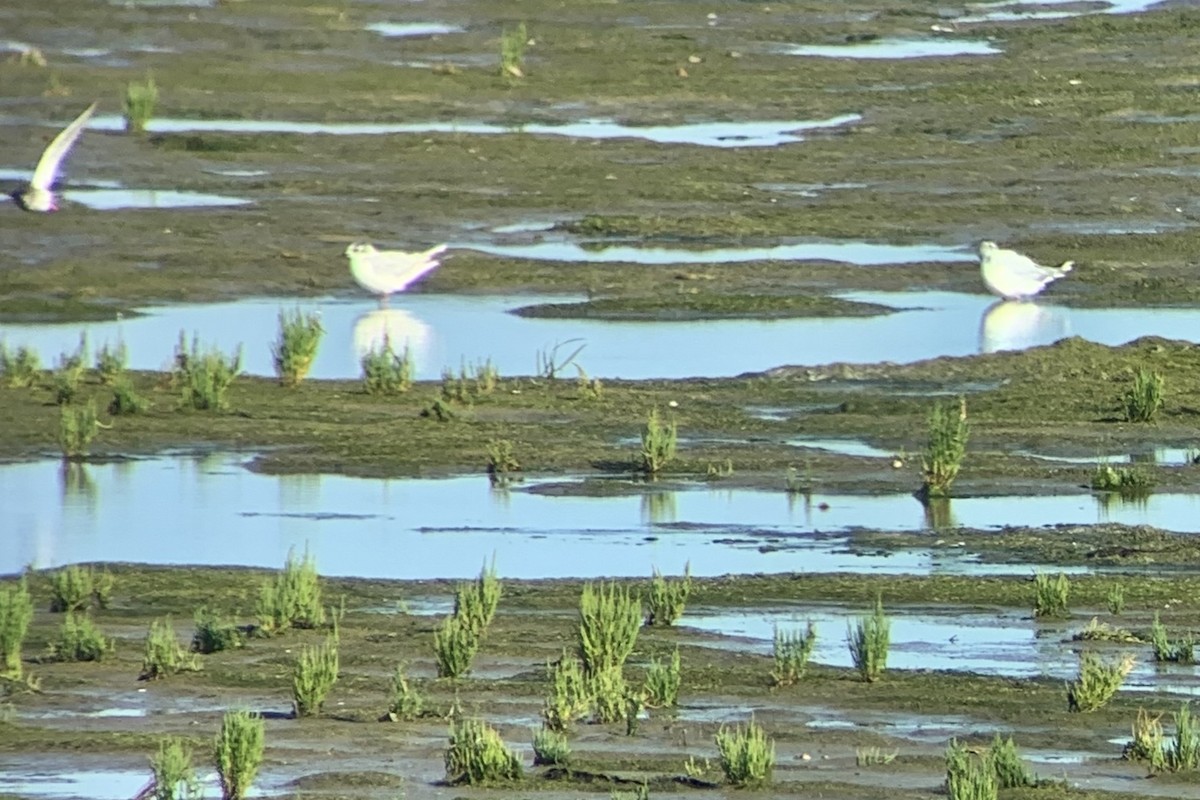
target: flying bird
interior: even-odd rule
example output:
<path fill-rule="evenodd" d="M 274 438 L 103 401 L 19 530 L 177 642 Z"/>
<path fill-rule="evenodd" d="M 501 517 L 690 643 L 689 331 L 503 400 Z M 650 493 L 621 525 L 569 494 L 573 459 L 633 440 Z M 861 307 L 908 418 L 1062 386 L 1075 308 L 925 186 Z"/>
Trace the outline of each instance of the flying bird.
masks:
<path fill-rule="evenodd" d="M 1065 276 L 1074 266 L 1074 261 L 1066 261 L 1058 267 L 1042 266 L 1024 255 L 1012 250 L 1000 248 L 993 241 L 983 241 L 979 247 L 981 273 L 984 283 L 992 293 L 1009 300 L 1027 299 L 1039 293 L 1050 283 Z"/>
<path fill-rule="evenodd" d="M 390 294 L 402 291 L 427 273 L 439 266 L 440 262 L 438 258 L 447 248 L 447 244 L 441 244 L 421 252 L 410 252 L 395 250 L 378 250 L 370 243 L 353 243 L 347 247 L 345 254 L 348 258 L 351 274 L 360 286 L 380 296 L 384 304 Z"/>
<path fill-rule="evenodd" d="M 52 140 L 39 159 L 29 183 L 11 194 L 18 206 L 24 210 L 35 212 L 47 212 L 59 210 L 52 188 L 62 163 L 97 107 L 98 103 L 94 102 Z"/>

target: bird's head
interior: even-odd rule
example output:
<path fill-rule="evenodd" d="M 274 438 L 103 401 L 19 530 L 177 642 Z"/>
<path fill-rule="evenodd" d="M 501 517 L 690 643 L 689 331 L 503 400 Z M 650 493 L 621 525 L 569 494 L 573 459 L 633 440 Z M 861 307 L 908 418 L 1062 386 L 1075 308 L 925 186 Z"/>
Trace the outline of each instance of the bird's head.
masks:
<path fill-rule="evenodd" d="M 348 257 L 353 257 L 357 255 L 363 255 L 375 253 L 376 249 L 371 244 L 363 242 L 356 242 L 351 244 L 346 249 L 344 254 Z"/>
<path fill-rule="evenodd" d="M 978 250 L 981 257 L 996 251 L 998 247 L 996 243 L 989 240 L 985 240 L 980 243 Z"/>

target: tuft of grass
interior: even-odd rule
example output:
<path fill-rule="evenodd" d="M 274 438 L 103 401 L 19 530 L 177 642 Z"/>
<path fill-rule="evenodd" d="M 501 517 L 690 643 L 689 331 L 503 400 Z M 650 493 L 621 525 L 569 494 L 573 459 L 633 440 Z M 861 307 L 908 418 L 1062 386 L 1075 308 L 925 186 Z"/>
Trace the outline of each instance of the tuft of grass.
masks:
<path fill-rule="evenodd" d="M 634 647 L 641 622 L 641 599 L 615 583 L 595 587 L 589 582 L 584 585 L 581 595 L 578 634 L 578 654 L 584 666 L 584 673 L 589 679 L 610 668 L 621 669 Z"/>
<path fill-rule="evenodd" d="M 681 684 L 681 670 L 680 653 L 677 645 L 669 661 L 662 661 L 656 657 L 651 657 L 646 675 L 643 694 L 645 705 L 652 708 L 672 708 L 678 705 L 679 692 Z"/>
<path fill-rule="evenodd" d="M 1075 681 L 1067 686 L 1068 709 L 1073 712 L 1087 713 L 1100 709 L 1113 697 L 1135 664 L 1134 656 L 1126 654 L 1111 662 L 1106 662 L 1093 651 L 1085 651 L 1080 655 L 1079 674 Z"/>
<path fill-rule="evenodd" d="M 150 403 L 146 398 L 137 392 L 129 378 L 121 377 L 113 385 L 113 397 L 107 409 L 109 414 L 115 416 L 141 414 L 150 408 Z"/>
<path fill-rule="evenodd" d="M 59 661 L 99 661 L 114 650 L 114 643 L 100 632 L 86 613 L 71 611 L 67 613 L 57 639 L 50 644 L 50 658 Z"/>
<path fill-rule="evenodd" d="M 533 733 L 534 766 L 543 765 L 566 767 L 570 765 L 571 751 L 568 739 L 565 733 L 543 726 Z"/>
<path fill-rule="evenodd" d="M 1125 497 L 1141 497 L 1149 494 L 1156 483 L 1153 473 L 1136 465 L 1124 466 L 1101 463 L 1096 465 L 1091 478 L 1090 485 L 1093 490 L 1115 492 Z"/>
<path fill-rule="evenodd" d="M 521 480 L 512 474 L 521 470 L 521 465 L 513 454 L 513 443 L 507 439 L 496 439 L 490 441 L 486 444 L 487 460 L 487 472 L 491 485 L 501 487 L 506 486 L 515 480 Z"/>
<path fill-rule="evenodd" d="M 922 496 L 927 497 L 947 497 L 950 493 L 950 488 L 959 473 L 965 454 L 969 433 L 965 398 L 960 396 L 958 409 L 949 408 L 939 403 L 934 406 L 928 417 L 927 443 L 922 460 Z"/>
<path fill-rule="evenodd" d="M 56 367 L 52 377 L 53 388 L 56 403 L 60 405 L 70 404 L 78 394 L 86 369 L 88 346 L 86 332 L 80 336 L 80 341 L 76 351 L 69 353 L 65 352 L 59 355 L 56 361 Z"/>
<path fill-rule="evenodd" d="M 646 626 L 671 626 L 681 618 L 692 589 L 690 562 L 685 566 L 683 577 L 676 579 L 664 578 L 657 569 L 653 570 L 647 605 Z"/>
<path fill-rule="evenodd" d="M 324 331 L 320 321 L 320 314 L 313 312 L 303 312 L 298 308 L 290 312 L 279 310 L 279 336 L 271 348 L 276 373 L 282 385 L 290 387 L 297 386 L 307 376 L 314 362 Z"/>
<path fill-rule="evenodd" d="M 1139 708 L 1136 718 L 1131 727 L 1131 738 L 1123 750 L 1122 757 L 1126 759 L 1146 763 L 1153 772 L 1163 771 L 1168 768 L 1164 746 L 1165 738 L 1161 719 L 1162 713 L 1152 716 L 1143 708 Z"/>
<path fill-rule="evenodd" d="M 160 741 L 158 752 L 150 759 L 153 776 L 153 792 L 151 796 L 156 800 L 198 800 L 203 793 L 201 784 L 196 775 L 193 765 L 193 754 L 190 748 L 185 745 L 182 739 L 174 737 L 167 737 Z"/>
<path fill-rule="evenodd" d="M 324 702 L 338 677 L 339 665 L 338 642 L 336 636 L 331 636 L 321 645 L 311 647 L 307 646 L 303 647 L 293 671 L 293 687 L 294 717 L 318 716 L 321 712 Z"/>
<path fill-rule="evenodd" d="M 801 495 L 809 498 L 813 494 L 814 484 L 811 461 L 805 461 L 803 474 L 794 467 L 789 466 L 785 475 L 785 492 L 790 496 Z"/>
<path fill-rule="evenodd" d="M 98 575 L 92 566 L 70 565 L 51 573 L 51 599 L 48 610 L 52 613 L 60 613 L 85 610 L 92 605 L 102 609 L 107 608 L 114 583 L 113 576 L 106 570 Z"/>
<path fill-rule="evenodd" d="M 399 663 L 392 677 L 390 696 L 387 714 L 387 718 L 393 721 L 404 720 L 414 720 L 421 716 L 424 708 L 424 700 L 411 685 L 407 676 L 405 663 Z"/>
<path fill-rule="evenodd" d="M 564 651 L 558 661 L 547 664 L 547 672 L 550 683 L 550 689 L 544 703 L 542 714 L 545 726 L 557 732 L 565 732 L 572 724 L 585 716 L 592 705 L 591 693 L 580 662 Z"/>
<path fill-rule="evenodd" d="M 444 757 L 447 782 L 451 784 L 482 784 L 518 780 L 522 774 L 521 760 L 506 747 L 498 732 L 483 721 L 467 719 L 453 722 L 450 729 L 449 744 Z"/>
<path fill-rule="evenodd" d="M 720 765 L 726 779 L 736 787 L 760 787 L 771 781 L 775 759 L 775 746 L 773 740 L 767 737 L 762 727 L 752 719 L 745 728 L 738 726 L 731 730 L 723 725 L 716 733 L 715 740 L 719 753 Z"/>
<path fill-rule="evenodd" d="M 268 580 L 261 586 L 257 607 L 257 614 L 260 626 L 266 633 L 278 633 L 291 628 L 311 629 L 324 625 L 327 618 L 326 611 L 322 603 L 322 589 L 314 557 L 306 550 L 302 558 L 296 558 L 294 551 L 289 551 L 284 568 L 273 581 Z"/>
<path fill-rule="evenodd" d="M 59 444 L 65 460 L 82 460 L 89 455 L 91 445 L 98 433 L 101 426 L 98 419 L 95 404 L 90 401 L 81 407 L 69 407 L 65 405 L 60 408 Z"/>
<path fill-rule="evenodd" d="M 445 677 L 455 679 L 466 675 L 470 670 L 474 657 L 481 641 L 469 622 L 456 614 L 445 618 L 440 626 L 434 633 L 434 650 L 438 678 Z"/>
<path fill-rule="evenodd" d="M 650 800 L 650 794 L 648 782 L 644 781 L 635 787 L 633 791 L 622 791 L 615 788 L 611 790 L 609 800 Z"/>
<path fill-rule="evenodd" d="M 855 753 L 856 765 L 860 767 L 887 765 L 892 763 L 898 755 L 898 751 L 894 750 L 888 753 L 877 746 L 869 747 L 857 747 Z"/>
<path fill-rule="evenodd" d="M 175 353 L 175 365 L 173 377 L 180 390 L 182 407 L 200 410 L 225 410 L 228 406 L 227 391 L 241 370 L 242 360 L 242 350 L 240 346 L 227 358 L 214 348 L 205 351 L 200 348 L 198 336 L 194 336 L 189 350 L 184 334 L 181 330 Z"/>
<path fill-rule="evenodd" d="M 124 114 L 126 122 L 126 130 L 131 133 L 139 134 L 144 133 L 147 125 L 153 116 L 158 98 L 158 89 L 152 77 L 148 76 L 144 83 L 130 82 L 126 87 L 124 97 Z"/>
<path fill-rule="evenodd" d="M 0 656 L 3 660 L 1 677 L 19 680 L 23 674 L 21 648 L 33 617 L 33 606 L 25 578 L 22 577 L 16 585 L 0 588 Z"/>
<path fill-rule="evenodd" d="M 992 769 L 998 789 L 1035 786 L 1037 782 L 1036 777 L 1025 767 L 1011 735 L 1006 740 L 996 733 L 986 756 L 986 762 Z"/>
<path fill-rule="evenodd" d="M 792 685 L 803 677 L 809 659 L 815 647 L 816 637 L 816 627 L 810 620 L 803 634 L 796 630 L 781 630 L 777 625 L 774 631 L 773 644 L 774 668 L 770 673 L 773 683 L 778 686 Z"/>
<path fill-rule="evenodd" d="M 1189 664 L 1194 663 L 1195 659 L 1193 638 L 1188 636 L 1176 641 L 1170 641 L 1165 626 L 1161 623 L 1159 615 L 1156 610 L 1150 632 L 1155 661 L 1160 663 L 1171 662 Z"/>
<path fill-rule="evenodd" d="M 96 352 L 95 367 L 101 383 L 105 385 L 115 385 L 120 378 L 125 374 L 128 362 L 128 349 L 123 339 L 118 339 L 117 344 L 112 348 L 106 343 Z"/>
<path fill-rule="evenodd" d="M 1108 588 L 1106 596 L 1106 602 L 1109 613 L 1115 616 L 1119 616 L 1123 613 L 1125 606 L 1125 600 L 1123 586 L 1120 584 L 1114 584 Z"/>
<path fill-rule="evenodd" d="M 26 388 L 32 386 L 36 383 L 41 372 L 41 362 L 37 351 L 27 346 L 20 346 L 14 351 L 10 350 L 6 342 L 0 339 L 0 377 L 6 385 L 12 388 Z"/>
<path fill-rule="evenodd" d="M 154 680 L 183 671 L 193 671 L 199 669 L 198 661 L 180 645 L 170 617 L 152 621 L 144 646 L 143 662 L 139 680 Z"/>
<path fill-rule="evenodd" d="M 246 795 L 263 762 L 265 726 L 260 716 L 245 710 L 235 710 L 226 712 L 215 740 L 214 752 L 223 800 L 242 800 Z"/>
<path fill-rule="evenodd" d="M 673 421 L 668 424 L 661 421 L 657 408 L 651 410 L 641 435 L 641 448 L 639 456 L 638 467 L 645 475 L 653 476 L 658 474 L 675 458 L 677 446 L 677 424 Z"/>
<path fill-rule="evenodd" d="M 621 666 L 606 666 L 589 675 L 585 673 L 591 705 L 595 720 L 601 723 L 612 723 L 627 718 L 627 708 L 630 692 Z"/>
<path fill-rule="evenodd" d="M 193 615 L 195 628 L 190 647 L 191 652 L 205 654 L 242 647 L 244 640 L 243 632 L 234 624 L 227 621 L 215 611 L 206 606 L 200 606 Z"/>
<path fill-rule="evenodd" d="M 373 348 L 361 357 L 361 364 L 364 390 L 369 394 L 396 394 L 407 392 L 412 386 L 415 367 L 408 346 L 399 355 L 393 349 L 389 339 L 385 337 L 383 343 L 377 348 Z"/>
<path fill-rule="evenodd" d="M 854 623 L 847 622 L 847 640 L 853 663 L 864 681 L 873 682 L 878 679 L 886 668 L 890 639 L 890 619 L 885 615 L 881 599 L 877 597 L 875 605 L 871 615 L 858 618 Z"/>
<path fill-rule="evenodd" d="M 1070 616 L 1068 601 L 1070 590 L 1070 581 L 1064 572 L 1053 577 L 1046 573 L 1040 571 L 1035 573 L 1034 579 L 1035 591 L 1034 616 L 1038 618 L 1065 618 Z"/>
<path fill-rule="evenodd" d="M 953 738 L 947 748 L 945 756 L 946 768 L 946 787 L 950 800 L 996 800 L 998 792 L 997 780 L 993 769 L 986 759 L 973 757 L 964 745 Z"/>
<path fill-rule="evenodd" d="M 470 583 L 461 582 L 456 586 L 453 612 L 478 640 L 483 638 L 496 612 L 502 592 L 502 585 L 498 578 L 494 558 L 490 565 L 485 562 L 475 581 Z"/>
<path fill-rule="evenodd" d="M 1200 728 L 1190 712 L 1190 705 L 1184 702 L 1173 716 L 1175 727 L 1175 733 L 1171 741 L 1164 748 L 1164 762 L 1167 769 L 1174 772 L 1185 771 L 1193 771 L 1200 767 Z"/>
<path fill-rule="evenodd" d="M 1132 385 L 1121 399 L 1126 420 L 1130 422 L 1151 422 L 1162 408 L 1164 403 L 1165 380 L 1161 374 L 1147 369 L 1140 369 L 1135 373 Z"/>
<path fill-rule="evenodd" d="M 525 23 L 521 21 L 515 29 L 505 28 L 502 33 L 500 43 L 500 74 L 505 77 L 524 78 L 524 58 L 528 40 L 528 35 Z"/>

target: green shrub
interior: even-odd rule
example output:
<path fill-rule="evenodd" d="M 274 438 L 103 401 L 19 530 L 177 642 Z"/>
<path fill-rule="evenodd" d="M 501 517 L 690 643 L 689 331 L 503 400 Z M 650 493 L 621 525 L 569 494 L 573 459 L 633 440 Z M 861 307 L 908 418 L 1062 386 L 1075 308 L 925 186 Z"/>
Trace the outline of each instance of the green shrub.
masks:
<path fill-rule="evenodd" d="M 646 624 L 651 626 L 655 625 L 670 626 L 679 620 L 683 613 L 692 588 L 689 563 L 685 567 L 684 575 L 678 579 L 668 579 L 663 577 L 656 568 L 653 572 L 647 606 Z"/>
<path fill-rule="evenodd" d="M 594 672 L 586 678 L 591 705 L 596 721 L 603 723 L 610 723 L 625 719 L 627 715 L 627 708 L 630 692 L 621 666 L 608 666 Z"/>
<path fill-rule="evenodd" d="M 586 583 L 581 593 L 578 635 L 578 653 L 584 667 L 585 676 L 591 677 L 611 667 L 621 668 L 634 648 L 642 617 L 640 599 L 614 583 L 596 588 L 590 583 Z"/>
<path fill-rule="evenodd" d="M 1164 748 L 1165 764 L 1168 770 L 1175 772 L 1196 770 L 1200 765 L 1200 731 L 1195 720 L 1190 713 L 1190 706 L 1186 702 L 1180 705 L 1179 711 L 1173 715 L 1176 731 L 1171 743 Z"/>
<path fill-rule="evenodd" d="M 967 748 L 956 740 L 952 739 L 946 751 L 946 787 L 950 800 L 996 800 L 998 793 L 996 774 L 986 759 L 972 757 Z"/>
<path fill-rule="evenodd" d="M 1122 754 L 1123 758 L 1146 763 L 1153 772 L 1161 771 L 1167 769 L 1167 760 L 1164 746 L 1165 740 L 1160 714 L 1153 717 L 1140 707 L 1132 727 L 1130 742 L 1126 744 Z"/>
<path fill-rule="evenodd" d="M 719 754 L 721 768 L 726 778 L 731 784 L 741 787 L 755 787 L 765 785 L 771 781 L 775 757 L 775 746 L 773 740 L 769 739 L 760 725 L 752 719 L 745 728 L 737 727 L 732 730 L 722 726 L 716 734 L 715 739 Z"/>
<path fill-rule="evenodd" d="M 106 342 L 97 352 L 95 362 L 95 368 L 102 384 L 109 385 L 115 385 L 124 374 L 127 368 L 128 360 L 128 351 L 126 345 L 122 339 L 118 339 L 117 345 L 111 348 Z"/>
<path fill-rule="evenodd" d="M 21 578 L 17 584 L 0 588 L 0 654 L 3 658 L 3 669 L 0 676 L 16 680 L 20 679 L 23 674 L 21 648 L 33 617 L 33 606 L 25 579 Z"/>
<path fill-rule="evenodd" d="M 228 406 L 227 391 L 241 370 L 242 360 L 242 350 L 240 346 L 228 359 L 215 348 L 203 352 L 200 347 L 198 336 L 194 337 L 189 351 L 182 330 L 175 352 L 174 379 L 181 392 L 182 407 L 200 410 L 225 410 Z"/>
<path fill-rule="evenodd" d="M 478 639 L 482 639 L 495 615 L 502 592 L 502 585 L 497 576 L 494 557 L 490 565 L 485 562 L 476 580 L 471 583 L 459 583 L 455 588 L 454 616 L 458 617 Z"/>
<path fill-rule="evenodd" d="M 986 762 L 991 768 L 999 789 L 1033 786 L 1038 782 L 1025 766 L 1011 736 L 1004 740 L 997 732 L 987 753 Z"/>
<path fill-rule="evenodd" d="M 279 337 L 271 349 L 276 373 L 284 386 L 296 386 L 305 378 L 311 369 L 324 332 L 319 314 L 296 309 L 290 313 L 280 310 L 279 315 Z"/>
<path fill-rule="evenodd" d="M 1121 615 L 1125 607 L 1125 601 L 1123 587 L 1119 584 L 1113 584 L 1109 589 L 1107 593 L 1106 600 L 1109 613 L 1115 616 Z"/>
<path fill-rule="evenodd" d="M 520 759 L 506 747 L 497 731 L 482 721 L 468 719 L 453 722 L 450 729 L 449 746 L 444 757 L 447 782 L 453 784 L 480 784 L 515 780 L 521 778 L 522 770 Z"/>
<path fill-rule="evenodd" d="M 102 609 L 107 607 L 113 586 L 113 577 L 107 570 L 100 575 L 90 566 L 70 565 L 51 573 L 51 599 L 49 607 L 50 612 L 57 613 L 84 610 L 93 604 Z"/>
<path fill-rule="evenodd" d="M 41 362 L 36 350 L 25 346 L 20 346 L 14 351 L 9 350 L 6 342 L 0 339 L 0 376 L 10 388 L 23 388 L 33 386 L 36 382 L 41 371 Z"/>
<path fill-rule="evenodd" d="M 201 605 L 194 614 L 195 628 L 189 649 L 195 653 L 208 654 L 243 646 L 244 637 L 242 631 L 233 623 L 226 620 L 217 612 Z"/>
<path fill-rule="evenodd" d="M 878 596 L 871 616 L 861 617 L 854 623 L 848 623 L 847 639 L 853 663 L 865 681 L 872 682 L 878 679 L 886 668 L 890 639 L 890 621 L 885 615 L 881 600 Z"/>
<path fill-rule="evenodd" d="M 1126 420 L 1132 422 L 1151 422 L 1164 405 L 1165 380 L 1161 374 L 1147 369 L 1139 369 L 1135 374 L 1133 383 L 1123 397 L 1123 406 Z"/>
<path fill-rule="evenodd" d="M 380 348 L 373 348 L 362 357 L 361 362 L 364 390 L 369 394 L 396 394 L 406 392 L 412 387 L 414 366 L 410 351 L 407 345 L 402 354 L 397 354 L 393 349 L 389 340 L 386 336 Z"/>
<path fill-rule="evenodd" d="M 265 726 L 260 716 L 244 710 L 225 712 L 220 730 L 215 741 L 215 761 L 224 800 L 242 800 L 246 795 L 262 763 L 264 750 Z"/>
<path fill-rule="evenodd" d="M 445 618 L 439 628 L 434 633 L 434 648 L 438 677 L 446 677 L 454 679 L 464 676 L 469 672 L 480 643 L 479 637 L 468 622 L 455 614 Z"/>
<path fill-rule="evenodd" d="M 547 671 L 550 682 L 550 690 L 543 707 L 543 718 L 546 726 L 552 730 L 560 732 L 566 731 L 572 723 L 583 718 L 591 707 L 591 694 L 580 662 L 564 652 L 557 662 L 547 664 Z"/>
<path fill-rule="evenodd" d="M 646 705 L 655 708 L 674 707 L 678 705 L 678 699 L 681 682 L 681 666 L 679 649 L 676 647 L 669 661 L 663 662 L 653 656 L 650 660 L 645 681 L 644 695 Z"/>
<path fill-rule="evenodd" d="M 1125 655 L 1110 663 L 1106 663 L 1093 651 L 1085 651 L 1080 656 L 1079 677 L 1067 687 L 1068 709 L 1073 712 L 1091 712 L 1103 707 L 1115 694 L 1135 664 L 1133 656 Z"/>
<path fill-rule="evenodd" d="M 1173 643 L 1168 637 L 1165 626 L 1161 622 L 1157 610 L 1151 627 L 1151 642 L 1156 662 L 1194 663 L 1194 641 L 1190 636 Z"/>
<path fill-rule="evenodd" d="M 153 680 L 183 671 L 198 670 L 198 664 L 194 656 L 189 655 L 180 645 L 169 617 L 151 622 L 145 643 L 142 669 L 139 676 L 139 680 Z"/>
<path fill-rule="evenodd" d="M 393 721 L 402 720 L 414 720 L 422 715 L 424 704 L 423 699 L 410 684 L 406 671 L 406 665 L 402 663 L 397 666 L 392 679 L 390 697 L 387 714 L 387 718 Z"/>
<path fill-rule="evenodd" d="M 131 381 L 126 376 L 117 379 L 113 385 L 113 397 L 107 409 L 109 414 L 115 416 L 124 416 L 144 413 L 150 406 L 150 401 L 137 392 Z"/>
<path fill-rule="evenodd" d="M 57 640 L 50 644 L 50 654 L 52 659 L 60 661 L 98 661 L 114 650 L 114 644 L 97 629 L 91 619 L 86 613 L 69 611 L 66 615 Z"/>
<path fill-rule="evenodd" d="M 815 625 L 810 621 L 802 635 L 799 630 L 784 631 L 777 627 L 774 631 L 773 644 L 774 668 L 770 674 L 775 685 L 779 686 L 792 685 L 802 678 L 805 673 L 808 661 L 815 647 L 816 637 Z"/>
<path fill-rule="evenodd" d="M 525 23 L 521 22 L 515 29 L 504 28 L 501 36 L 500 49 L 500 74 L 505 77 L 519 78 L 524 77 L 524 56 L 528 41 L 528 35 Z"/>
<path fill-rule="evenodd" d="M 292 628 L 310 629 L 319 627 L 325 624 L 327 617 L 322 597 L 322 589 L 314 558 L 306 549 L 302 558 L 297 559 L 293 550 L 289 552 L 283 570 L 272 580 L 265 581 L 261 587 L 257 607 L 257 615 L 260 627 L 267 633 L 277 633 Z"/>
<path fill-rule="evenodd" d="M 513 443 L 508 439 L 491 440 L 486 444 L 487 460 L 487 473 L 491 484 L 495 486 L 505 486 L 514 480 L 513 473 L 520 471 L 521 465 L 513 454 Z"/>
<path fill-rule="evenodd" d="M 141 83 L 131 82 L 126 86 L 124 101 L 124 112 L 126 123 L 126 130 L 131 133 L 140 134 L 144 132 L 148 123 L 153 116 L 158 97 L 158 90 L 153 78 L 148 76 L 145 82 Z"/>
<path fill-rule="evenodd" d="M 1091 488 L 1098 491 L 1108 491 L 1115 492 L 1126 498 L 1135 498 L 1150 494 L 1154 486 L 1155 479 L 1152 473 L 1137 466 L 1115 466 L 1105 463 L 1096 464 L 1091 480 Z"/>
<path fill-rule="evenodd" d="M 195 773 L 192 760 L 193 756 L 191 749 L 186 746 L 180 738 L 168 737 L 161 741 L 156 755 L 151 757 L 151 767 L 154 775 L 153 794 L 154 800 L 198 800 L 203 795 L 202 786 Z"/>
<path fill-rule="evenodd" d="M 1036 572 L 1034 581 L 1035 590 L 1034 616 L 1039 618 L 1048 617 L 1055 617 L 1062 618 L 1069 617 L 1068 601 L 1070 589 L 1070 582 L 1067 576 L 1061 572 L 1053 578 L 1048 573 Z"/>
<path fill-rule="evenodd" d="M 90 401 L 81 407 L 62 406 L 60 410 L 60 426 L 59 439 L 64 459 L 75 460 L 86 458 L 90 451 L 90 445 L 98 433 L 100 426 L 94 403 Z"/>
<path fill-rule="evenodd" d="M 567 767 L 570 761 L 571 751 L 567 736 L 563 733 L 544 726 L 533 733 L 534 766 L 543 765 Z"/>
<path fill-rule="evenodd" d="M 638 468 L 647 475 L 657 475 L 675 458 L 677 446 L 677 424 L 673 421 L 668 424 L 661 422 L 657 409 L 652 409 L 649 415 L 641 436 L 641 447 Z"/>
<path fill-rule="evenodd" d="M 325 700 L 337 679 L 339 668 L 338 644 L 336 637 L 330 637 L 321 645 L 313 647 L 303 647 L 293 673 L 293 689 L 294 713 L 295 717 L 316 716 L 320 714 Z"/>
<path fill-rule="evenodd" d="M 959 397 L 959 409 L 953 409 L 940 404 L 934 406 L 928 418 L 927 442 L 922 461 L 923 495 L 927 497 L 949 497 L 950 488 L 961 468 L 969 435 L 965 398 Z"/>

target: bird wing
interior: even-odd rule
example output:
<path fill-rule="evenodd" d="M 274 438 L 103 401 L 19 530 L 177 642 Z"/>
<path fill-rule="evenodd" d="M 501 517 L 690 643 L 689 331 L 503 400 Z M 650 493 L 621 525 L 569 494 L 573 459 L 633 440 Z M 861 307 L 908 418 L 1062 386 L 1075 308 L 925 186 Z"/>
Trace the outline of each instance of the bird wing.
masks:
<path fill-rule="evenodd" d="M 1012 251 L 1002 251 L 999 255 L 1002 269 L 1010 278 L 1014 280 L 1044 283 L 1058 276 L 1058 272 L 1052 268 L 1043 267 L 1025 255 Z"/>
<path fill-rule="evenodd" d="M 98 105 L 95 101 L 55 137 L 44 151 L 37 164 L 30 183 L 33 188 L 50 191 L 62 162 L 82 131 Z"/>
<path fill-rule="evenodd" d="M 389 284 L 396 287 L 391 291 L 399 291 L 438 266 L 437 254 L 441 252 L 437 247 L 429 251 L 414 253 L 399 251 L 381 251 L 370 255 L 371 266 L 375 273 L 385 280 Z"/>

